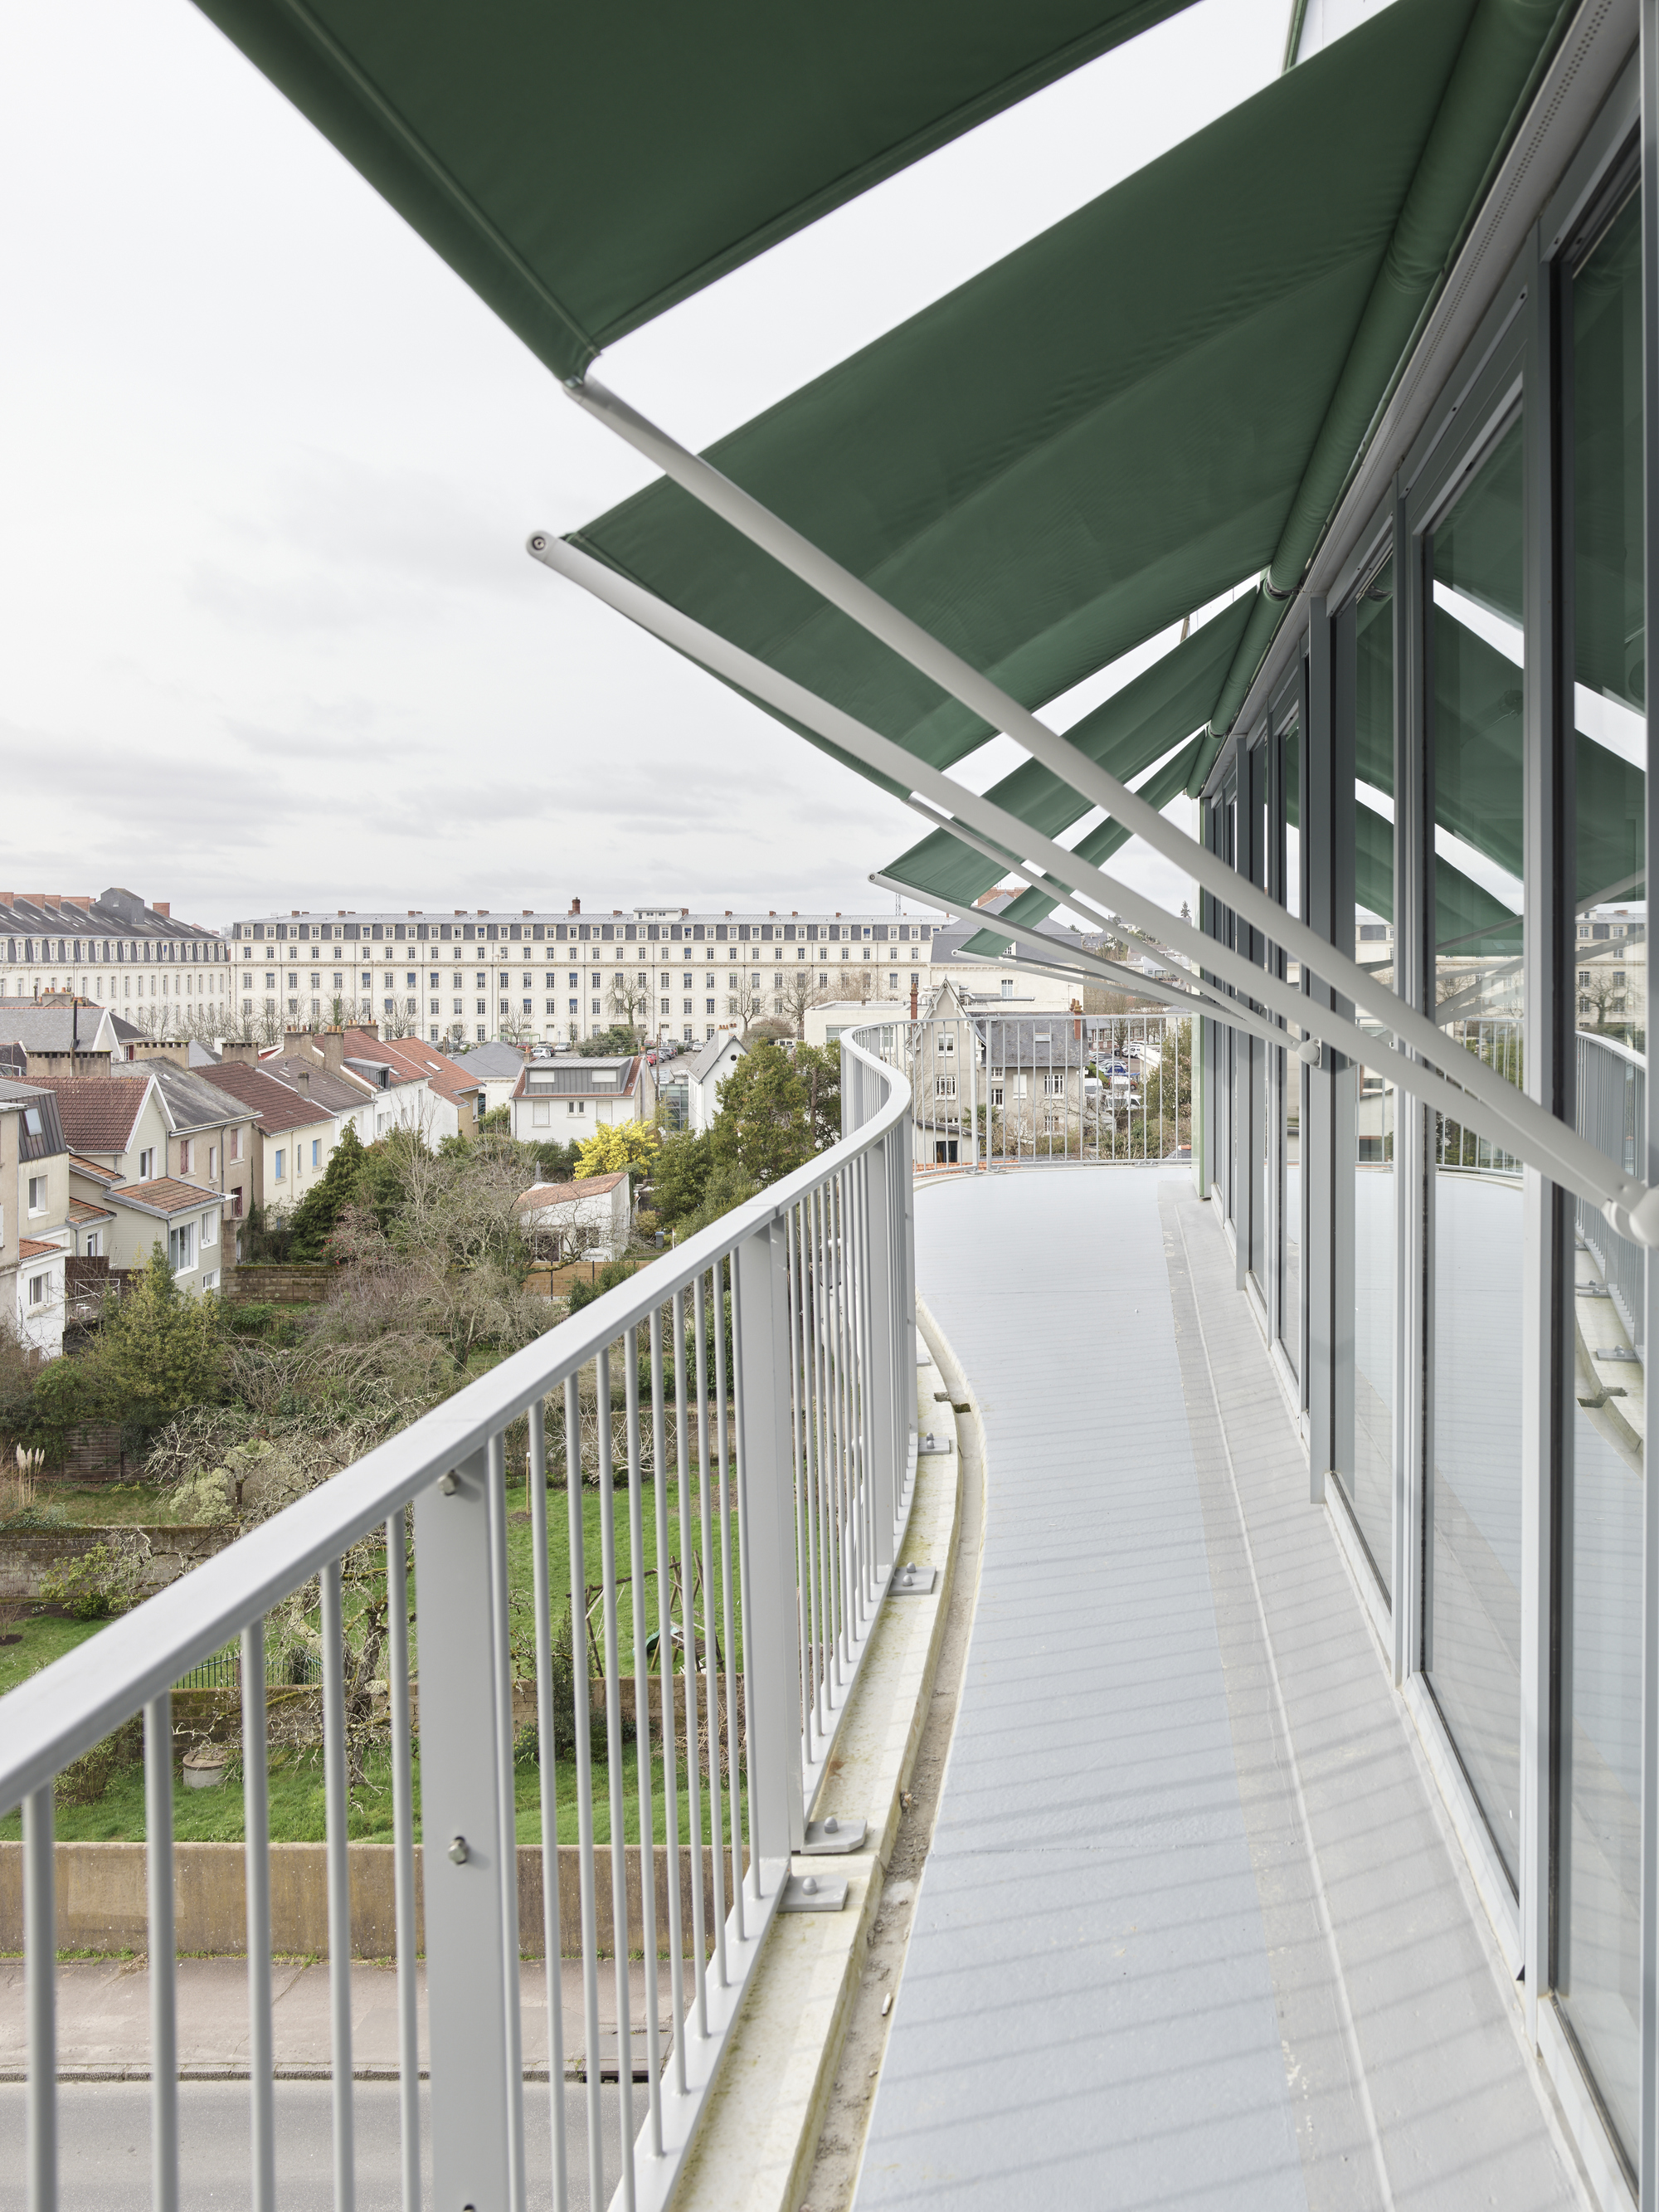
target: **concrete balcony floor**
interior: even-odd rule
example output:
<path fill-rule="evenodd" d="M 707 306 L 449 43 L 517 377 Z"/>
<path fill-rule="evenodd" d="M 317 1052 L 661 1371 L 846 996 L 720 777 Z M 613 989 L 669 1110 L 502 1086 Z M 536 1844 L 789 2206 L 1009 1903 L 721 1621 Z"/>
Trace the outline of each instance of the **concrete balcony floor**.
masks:
<path fill-rule="evenodd" d="M 1187 1170 L 1037 1171 L 944 1183 L 917 1196 L 917 1285 L 961 1362 L 985 1425 L 988 1472 L 983 1568 L 955 1735 L 862 2165 L 859 2212 L 935 2203 L 963 2212 L 1067 2205 L 1328 2211 L 1500 2205 L 1513 2212 L 1586 2203 L 1523 2031 L 1521 2010 L 1327 1512 L 1309 1505 L 1307 1462 L 1212 1207 L 1195 1198 Z"/>

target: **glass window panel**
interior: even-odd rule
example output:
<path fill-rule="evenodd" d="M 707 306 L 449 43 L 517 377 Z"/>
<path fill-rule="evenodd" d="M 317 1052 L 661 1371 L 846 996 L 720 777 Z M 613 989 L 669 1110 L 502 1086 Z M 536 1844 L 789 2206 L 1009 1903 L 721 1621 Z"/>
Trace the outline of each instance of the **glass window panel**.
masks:
<path fill-rule="evenodd" d="M 1597 1210 L 1578 1200 L 1572 1212 L 1568 1364 L 1572 1394 L 1566 1460 L 1556 1986 L 1628 2154 L 1638 2148 L 1639 1792 L 1645 1321 L 1641 1254 L 1611 1231 Z M 1622 1165 L 1639 1173 L 1645 1117 L 1646 978 L 1639 204 L 1632 193 L 1575 273 L 1568 297 L 1575 702 L 1572 775 L 1576 808 L 1574 900 L 1565 962 L 1575 1004 L 1574 1106 L 1579 1132 Z"/>
<path fill-rule="evenodd" d="M 1354 1436 L 1351 1465 L 1338 1473 L 1383 1590 L 1392 1595 L 1396 1203 L 1395 1085 L 1379 1073 L 1362 1066 L 1354 1070 Z M 1394 668 L 1395 570 L 1389 558 L 1361 592 L 1352 611 L 1355 788 L 1355 902 L 1352 950 L 1356 962 L 1395 988 L 1394 905 L 1395 689 Z M 1362 1012 L 1360 1026 L 1374 1032 L 1377 1025 Z"/>
<path fill-rule="evenodd" d="M 1519 1163 L 1472 1132 L 1436 1115 L 1431 1147 L 1430 1272 L 1429 1572 L 1425 1661 L 1431 1681 L 1511 1881 L 1518 1879 L 1522 1199 Z M 1523 807 L 1522 441 L 1517 414 L 1432 535 L 1430 550 L 1429 696 L 1434 884 L 1431 978 L 1436 1019 L 1449 1039 L 1519 1084 L 1524 997 L 1521 875 Z"/>
<path fill-rule="evenodd" d="M 1300 1144 L 1303 1065 L 1292 1054 L 1279 1052 L 1281 1190 L 1279 1336 L 1293 1371 L 1302 1376 L 1302 1182 Z M 1302 911 L 1300 863 L 1301 738 L 1299 717 L 1293 717 L 1279 736 L 1283 838 L 1280 891 L 1287 913 L 1298 918 Z M 1299 965 L 1292 961 L 1285 963 L 1286 980 L 1295 985 L 1299 980 Z"/>

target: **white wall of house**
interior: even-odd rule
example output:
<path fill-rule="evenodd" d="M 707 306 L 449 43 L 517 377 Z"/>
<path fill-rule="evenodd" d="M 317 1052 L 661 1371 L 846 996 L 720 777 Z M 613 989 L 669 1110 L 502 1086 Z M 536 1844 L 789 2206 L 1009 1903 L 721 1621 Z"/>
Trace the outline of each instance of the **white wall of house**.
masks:
<path fill-rule="evenodd" d="M 65 1307 L 67 1251 L 60 1245 L 50 1255 L 21 1257 L 14 1277 L 16 1334 L 26 1347 L 46 1358 L 55 1358 L 62 1354 Z"/>
<path fill-rule="evenodd" d="M 623 1173 L 611 1190 L 526 1209 L 522 1217 L 527 1231 L 558 1233 L 568 1252 L 574 1244 L 580 1256 L 603 1261 L 620 1257 L 627 1248 L 630 1222 L 630 1203 L 628 1176 Z"/>

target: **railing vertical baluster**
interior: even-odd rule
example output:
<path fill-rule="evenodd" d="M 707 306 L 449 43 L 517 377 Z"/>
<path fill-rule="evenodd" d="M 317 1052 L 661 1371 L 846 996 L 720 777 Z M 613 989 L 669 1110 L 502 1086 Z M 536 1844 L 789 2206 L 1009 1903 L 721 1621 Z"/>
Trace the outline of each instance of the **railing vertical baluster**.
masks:
<path fill-rule="evenodd" d="M 653 1471 L 658 1596 L 658 1653 L 661 1685 L 665 1844 L 670 1950 L 671 2003 L 676 2094 L 687 2094 L 684 2044 L 684 1945 L 680 1877 L 677 1717 L 673 1681 L 672 1620 L 670 1601 L 670 1542 L 668 1531 L 665 1418 L 664 1401 L 662 1309 L 653 1308 L 651 1320 L 653 1370 Z M 684 1367 L 684 1342 L 678 1328 L 681 1302 L 677 1291 L 671 1304 L 671 1322 L 676 1325 L 676 1374 Z"/>
<path fill-rule="evenodd" d="M 557 1832 L 556 1722 L 552 1693 L 551 1610 L 544 1401 L 538 1399 L 528 1414 L 528 1487 L 531 1514 L 540 1804 L 544 1970 L 549 2049 L 549 2095 L 554 2212 L 567 2212 L 568 2199 L 568 2152 L 565 2123 L 561 1909 Z"/>
<path fill-rule="evenodd" d="M 646 1995 L 649 2118 L 652 2155 L 663 2155 L 657 1950 L 653 1803 L 651 1774 L 650 1674 L 647 1646 L 638 1376 L 639 1333 L 630 1328 L 624 1339 L 631 1592 L 631 1628 L 634 1654 L 636 1757 L 641 1865 L 641 1933 Z"/>
<path fill-rule="evenodd" d="M 590 2208 L 605 2203 L 598 2036 L 596 1864 L 592 1816 L 584 1518 L 578 1377 L 573 1374 L 565 1383 L 566 1466 L 574 1670 L 574 1759 L 577 1797 L 585 2045 L 586 2141 Z M 602 1435 L 608 1423 L 608 1407 L 599 1425 Z"/>
<path fill-rule="evenodd" d="M 151 2142 L 152 2201 L 155 2212 L 177 2212 L 179 2196 L 179 2142 L 171 1696 L 165 1691 L 144 1708 L 144 1770 L 151 2030 Z"/>
<path fill-rule="evenodd" d="M 333 2179 L 337 2212 L 351 2212 L 356 2197 L 350 1987 L 351 1934 L 348 1844 L 349 1821 L 343 1683 L 344 1637 L 340 1561 L 328 1561 L 320 1572 L 325 1808 L 327 1911 L 332 2088 Z"/>
<path fill-rule="evenodd" d="M 714 1661 L 715 1628 L 712 1550 L 713 1459 L 709 1424 L 700 1424 L 699 1513 L 703 1600 L 703 1710 L 708 1740 L 708 1786 L 715 1972 L 717 1986 L 724 1990 L 728 1984 L 724 1890 L 724 1832 L 719 1736 L 719 1674 Z M 718 1264 L 714 1275 L 714 1333 L 717 1340 L 723 1334 L 724 1295 Z M 717 1407 L 714 1425 L 718 1426 L 724 1407 Z M 699 1319 L 700 1365 L 703 1330 Z"/>
<path fill-rule="evenodd" d="M 745 1940 L 741 1856 L 742 1804 L 739 1775 L 732 1545 L 728 1500 L 728 1376 L 726 1350 L 726 1333 L 723 1325 L 715 1337 L 716 1390 L 720 1413 L 718 1436 L 719 1517 L 723 1624 L 725 1637 L 725 1678 L 729 1814 L 731 1823 L 732 1906 L 738 1941 Z"/>
<path fill-rule="evenodd" d="M 27 2136 L 26 2147 L 27 2212 L 58 2212 L 58 2067 L 55 1999 L 56 1951 L 55 1875 L 52 1785 L 50 1780 L 22 1800 L 27 2075 Z"/>
<path fill-rule="evenodd" d="M 419 2212 L 421 2200 L 416 1929 L 413 1835 L 412 1729 L 410 1687 L 408 1591 L 404 1510 L 399 1508 L 386 1521 L 388 1681 L 393 1825 L 394 1917 L 398 2031 L 400 2179 L 404 2212 Z"/>
<path fill-rule="evenodd" d="M 251 2187 L 252 2212 L 276 2212 L 274 2081 L 267 1726 L 264 1621 L 259 1619 L 245 1629 L 241 1639 L 241 1668 L 246 1923 L 248 1956 Z"/>
<path fill-rule="evenodd" d="M 817 1676 L 811 1625 L 813 1620 L 812 1567 L 813 1550 L 811 1455 L 802 1451 L 796 1470 L 794 1516 L 797 1600 L 800 1653 L 801 1729 L 805 1755 L 811 1759 L 820 1719 L 817 1694 Z M 790 1364 L 793 1377 L 793 1350 L 798 1333 L 804 1334 L 807 1285 L 799 1261 L 793 1214 L 785 1214 L 782 1224 L 786 1239 L 786 1291 L 789 1313 Z M 800 1428 L 795 1412 L 795 1393 L 791 1389 L 791 1437 L 799 1437 Z"/>
<path fill-rule="evenodd" d="M 520 1978 L 517 1905 L 517 1857 L 512 1667 L 505 1489 L 505 1438 L 499 1431 L 489 1441 L 485 1455 L 497 1789 L 496 1829 L 500 1876 L 507 2140 L 511 2212 L 524 2212 L 526 2191 Z"/>
<path fill-rule="evenodd" d="M 684 1359 L 677 1363 L 678 1516 L 678 1538 L 681 1598 L 681 1647 L 684 1655 L 687 1728 L 686 1776 L 689 1826 L 689 1853 L 691 1883 L 693 1990 L 697 2034 L 705 2040 L 708 2033 L 706 1994 L 706 1942 L 703 1892 L 700 1762 L 696 1741 L 696 1696 L 695 1679 L 695 1628 L 690 1605 L 690 1577 L 694 1554 L 690 1536 L 692 1525 L 688 1471 L 688 1446 L 684 1389 L 678 1379 Z M 699 1370 L 695 1382 L 700 1398 L 705 1386 L 701 1370 L 702 1333 L 699 1320 L 692 1344 Z M 679 1343 L 684 1343 L 684 1303 L 678 1306 Z M 701 1315 L 701 1277 L 695 1305 Z"/>
<path fill-rule="evenodd" d="M 838 1685 L 844 1685 L 850 1657 L 846 1620 L 848 1586 L 843 1536 L 847 1523 L 845 1504 L 836 1481 L 834 1466 L 820 1458 L 817 1468 L 817 1499 L 823 1529 L 822 1546 L 826 1585 L 826 1617 L 821 1637 L 824 1674 L 833 1674 Z"/>
<path fill-rule="evenodd" d="M 633 2149 L 631 2027 L 629 1982 L 629 1927 L 627 1888 L 623 1757 L 623 1753 L 610 1349 L 605 1346 L 597 1355 L 598 1424 L 603 1595 L 604 1656 L 613 1939 L 618 2048 L 618 2088 L 621 2108 L 622 2187 L 624 2212 L 631 2212 L 635 2199 Z M 597 2053 L 590 2048 L 587 2062 L 590 2075 L 597 2070 Z"/>
<path fill-rule="evenodd" d="M 817 1488 L 825 1496 L 832 1521 L 838 1528 L 842 1518 L 835 1488 L 833 1457 L 828 1437 L 824 1332 L 827 1307 L 823 1250 L 822 1190 L 811 1193 L 801 1206 L 799 1258 L 804 1316 L 804 1411 L 809 1442 L 809 1456 Z"/>
<path fill-rule="evenodd" d="M 791 1546 L 786 1520 L 790 1509 L 791 1423 L 776 1384 L 785 1365 L 788 1323 L 783 1240 L 778 1224 L 769 1221 L 752 1231 L 735 1249 L 734 1315 L 738 1419 L 738 1457 L 741 1586 L 745 1645 L 746 1723 L 749 1749 L 750 1865 L 757 1897 L 767 1882 L 787 1879 L 789 1855 L 805 1838 L 799 1723 L 794 1692 L 796 1611 L 788 1600 Z"/>

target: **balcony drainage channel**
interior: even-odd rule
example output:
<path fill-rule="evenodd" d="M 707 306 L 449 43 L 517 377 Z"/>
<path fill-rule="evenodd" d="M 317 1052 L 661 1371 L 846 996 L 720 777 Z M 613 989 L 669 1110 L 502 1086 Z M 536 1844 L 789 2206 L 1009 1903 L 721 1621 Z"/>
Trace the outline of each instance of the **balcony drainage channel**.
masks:
<path fill-rule="evenodd" d="M 923 1308 L 919 1329 L 951 1389 L 934 1394 L 940 1408 L 952 1412 L 962 1478 L 953 1571 L 933 1686 L 878 1905 L 848 2017 L 839 2063 L 824 2106 L 816 2152 L 799 2202 L 816 2212 L 845 2212 L 852 2200 L 908 1949 L 919 1884 L 932 1843 L 956 1720 L 978 1586 L 984 1519 L 984 1461 L 981 1427 L 952 1352 Z M 933 1587 L 938 1570 L 925 1564 L 915 1579 Z"/>

